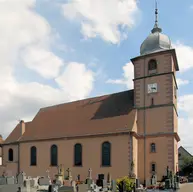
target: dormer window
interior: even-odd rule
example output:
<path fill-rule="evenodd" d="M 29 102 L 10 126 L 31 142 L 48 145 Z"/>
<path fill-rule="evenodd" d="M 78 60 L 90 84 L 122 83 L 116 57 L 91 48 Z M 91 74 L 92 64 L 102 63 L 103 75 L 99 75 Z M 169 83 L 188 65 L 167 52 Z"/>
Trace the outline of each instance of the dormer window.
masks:
<path fill-rule="evenodd" d="M 158 73 L 157 72 L 157 61 L 154 59 L 153 59 L 149 61 L 148 66 L 148 74 L 150 75 Z"/>

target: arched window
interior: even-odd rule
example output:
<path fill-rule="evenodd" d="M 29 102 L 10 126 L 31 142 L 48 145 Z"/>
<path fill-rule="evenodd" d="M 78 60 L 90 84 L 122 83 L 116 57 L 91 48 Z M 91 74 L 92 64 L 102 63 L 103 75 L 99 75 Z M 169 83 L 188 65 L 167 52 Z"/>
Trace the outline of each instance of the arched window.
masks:
<path fill-rule="evenodd" d="M 75 144 L 74 149 L 74 165 L 77 166 L 81 166 L 82 164 L 82 145 L 80 144 Z"/>
<path fill-rule="evenodd" d="M 30 166 L 36 166 L 37 164 L 37 150 L 35 146 L 31 147 L 30 155 L 31 157 L 30 161 L 31 160 L 30 164 L 32 165 Z"/>
<path fill-rule="evenodd" d="M 156 165 L 157 164 L 153 163 L 151 165 L 151 170 L 152 172 L 156 172 Z"/>
<path fill-rule="evenodd" d="M 10 148 L 8 152 L 8 159 L 9 161 L 13 161 L 13 149 Z"/>
<path fill-rule="evenodd" d="M 51 166 L 57 166 L 58 162 L 58 150 L 56 145 L 52 145 L 51 148 Z"/>
<path fill-rule="evenodd" d="M 149 74 L 152 74 L 157 73 L 157 61 L 154 59 L 153 59 L 149 61 L 148 66 L 148 70 Z"/>
<path fill-rule="evenodd" d="M 155 143 L 151 143 L 151 152 L 154 153 L 156 152 L 156 147 Z"/>
<path fill-rule="evenodd" d="M 104 142 L 102 145 L 102 166 L 110 166 L 111 164 L 111 144 L 108 142 Z"/>

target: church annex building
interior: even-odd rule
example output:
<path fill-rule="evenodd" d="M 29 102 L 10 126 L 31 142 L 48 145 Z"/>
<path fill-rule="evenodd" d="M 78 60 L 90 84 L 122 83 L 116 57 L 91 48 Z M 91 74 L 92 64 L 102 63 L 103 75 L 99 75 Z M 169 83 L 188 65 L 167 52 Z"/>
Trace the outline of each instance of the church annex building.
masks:
<path fill-rule="evenodd" d="M 63 164 L 65 169 L 71 168 L 73 180 L 80 174 L 80 179 L 84 181 L 87 177 L 89 167 L 92 169 L 92 176 L 94 180 L 98 174 L 111 174 L 112 179 L 129 175 L 133 165 L 133 171 L 141 183 L 150 184 L 150 179 L 153 173 L 157 176 L 159 182 L 164 174 L 165 176 L 167 165 L 175 174 L 178 170 L 178 143 L 180 139 L 178 135 L 177 87 L 176 77 L 176 73 L 179 69 L 175 50 L 171 46 L 171 42 L 168 36 L 164 35 L 158 25 L 157 18 L 157 9 L 156 12 L 156 22 L 150 34 L 141 45 L 140 51 L 140 55 L 131 60 L 134 67 L 134 89 L 117 93 L 61 104 L 40 109 L 32 121 L 28 122 L 21 121 L 2 144 L 2 165 L 0 169 L 1 172 L 5 171 L 10 175 L 14 175 L 23 170 L 28 176 L 44 176 L 49 168 L 52 179 L 57 172 L 57 166 Z"/>

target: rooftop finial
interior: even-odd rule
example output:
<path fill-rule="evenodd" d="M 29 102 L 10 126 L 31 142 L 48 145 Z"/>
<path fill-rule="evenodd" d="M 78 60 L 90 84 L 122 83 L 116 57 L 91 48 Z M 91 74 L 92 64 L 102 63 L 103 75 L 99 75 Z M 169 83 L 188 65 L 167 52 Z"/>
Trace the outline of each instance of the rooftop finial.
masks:
<path fill-rule="evenodd" d="M 158 14 L 157 1 L 155 0 L 155 25 L 159 26 L 158 25 Z"/>
<path fill-rule="evenodd" d="M 159 28 L 158 23 L 158 11 L 157 0 L 155 0 L 155 24 L 153 30 L 152 28 L 152 33 L 159 32 L 163 31 L 161 30 L 163 29 Z"/>

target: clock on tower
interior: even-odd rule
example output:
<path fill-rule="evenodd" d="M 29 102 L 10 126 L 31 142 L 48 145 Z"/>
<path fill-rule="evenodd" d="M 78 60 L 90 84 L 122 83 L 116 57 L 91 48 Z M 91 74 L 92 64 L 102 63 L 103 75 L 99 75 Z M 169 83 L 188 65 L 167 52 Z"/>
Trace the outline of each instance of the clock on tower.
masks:
<path fill-rule="evenodd" d="M 148 84 L 148 94 L 152 93 L 156 93 L 157 91 L 157 83 L 152 83 L 154 84 Z"/>

